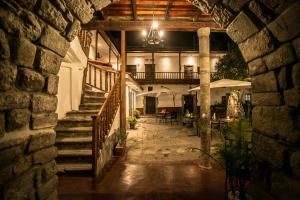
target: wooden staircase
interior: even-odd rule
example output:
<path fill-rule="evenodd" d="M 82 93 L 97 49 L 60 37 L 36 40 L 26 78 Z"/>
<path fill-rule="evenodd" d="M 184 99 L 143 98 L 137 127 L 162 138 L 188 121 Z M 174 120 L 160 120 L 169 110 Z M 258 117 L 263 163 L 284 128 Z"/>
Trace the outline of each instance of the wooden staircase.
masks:
<path fill-rule="evenodd" d="M 104 92 L 96 91 L 92 91 L 92 88 L 88 86 L 85 86 L 85 90 L 82 97 L 80 107 L 79 105 L 79 110 L 74 110 L 67 113 L 65 118 L 58 120 L 58 124 L 56 128 L 56 145 L 58 149 L 58 155 L 56 159 L 59 173 L 72 174 L 88 175 L 92 175 L 92 116 L 96 116 L 99 111 L 105 100 Z"/>

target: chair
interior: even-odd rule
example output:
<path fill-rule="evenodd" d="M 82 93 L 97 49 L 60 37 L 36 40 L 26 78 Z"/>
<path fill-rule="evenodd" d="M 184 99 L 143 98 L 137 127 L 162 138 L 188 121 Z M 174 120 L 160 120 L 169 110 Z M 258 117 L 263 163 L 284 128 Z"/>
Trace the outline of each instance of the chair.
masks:
<path fill-rule="evenodd" d="M 174 111 L 172 112 L 168 115 L 167 114 L 166 119 L 168 122 L 169 120 L 171 124 L 171 126 L 173 122 L 177 122 L 177 125 L 179 123 L 178 116 L 177 112 Z"/>

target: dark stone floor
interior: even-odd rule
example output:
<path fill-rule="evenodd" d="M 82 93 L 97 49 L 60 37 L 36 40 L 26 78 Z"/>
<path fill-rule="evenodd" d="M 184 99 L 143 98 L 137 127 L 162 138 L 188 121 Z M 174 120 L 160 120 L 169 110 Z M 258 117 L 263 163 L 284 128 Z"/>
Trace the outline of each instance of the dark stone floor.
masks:
<path fill-rule="evenodd" d="M 95 181 L 91 178 L 87 177 L 59 177 L 59 198 L 63 200 L 75 200 L 79 199 L 100 200 L 122 199 L 135 200 L 139 199 L 144 200 L 210 200 L 220 200 L 224 199 L 224 171 L 215 166 L 209 170 L 200 168 L 196 162 L 191 162 L 185 161 L 169 164 L 164 163 L 146 164 L 130 164 L 125 161 L 116 161 L 102 177 L 101 179 Z"/>

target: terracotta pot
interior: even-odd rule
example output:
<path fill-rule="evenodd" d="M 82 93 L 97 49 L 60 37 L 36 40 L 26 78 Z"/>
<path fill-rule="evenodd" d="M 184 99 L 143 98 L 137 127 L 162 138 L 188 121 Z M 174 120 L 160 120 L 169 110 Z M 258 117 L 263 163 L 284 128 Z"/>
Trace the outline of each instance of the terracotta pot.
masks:
<path fill-rule="evenodd" d="M 126 147 L 116 146 L 114 150 L 115 157 L 116 156 L 124 156 L 125 154 L 125 148 Z"/>
<path fill-rule="evenodd" d="M 129 124 L 130 128 L 131 129 L 135 129 L 135 124 Z"/>

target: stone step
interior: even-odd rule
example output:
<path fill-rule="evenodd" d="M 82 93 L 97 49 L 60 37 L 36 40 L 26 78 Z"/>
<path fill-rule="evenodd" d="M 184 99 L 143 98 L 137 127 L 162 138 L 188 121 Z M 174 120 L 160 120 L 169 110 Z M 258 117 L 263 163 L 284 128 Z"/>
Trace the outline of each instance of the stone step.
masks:
<path fill-rule="evenodd" d="M 94 91 L 86 90 L 85 92 L 84 90 L 84 95 L 94 96 L 103 97 L 104 97 L 105 93 L 103 92 L 98 91 Z"/>
<path fill-rule="evenodd" d="M 66 117 L 66 118 L 58 120 L 57 128 L 58 127 L 91 127 L 92 125 L 92 118 L 90 117 Z"/>
<path fill-rule="evenodd" d="M 103 103 L 82 103 L 81 105 L 80 103 L 79 110 L 96 110 L 98 109 L 99 111 Z"/>
<path fill-rule="evenodd" d="M 105 99 L 106 98 L 102 97 L 94 96 L 84 95 L 82 102 L 85 103 L 104 103 Z"/>
<path fill-rule="evenodd" d="M 81 136 L 65 137 L 61 137 L 61 136 L 56 138 L 56 144 L 55 144 L 58 148 L 59 150 L 70 149 L 92 149 L 92 136 Z"/>
<path fill-rule="evenodd" d="M 85 83 L 85 91 L 88 90 L 92 90 L 94 88 L 89 85 L 86 85 Z"/>
<path fill-rule="evenodd" d="M 91 163 L 92 161 L 92 150 L 90 149 L 58 149 L 58 155 L 56 159 L 57 163 Z"/>
<path fill-rule="evenodd" d="M 86 163 L 64 163 L 62 164 L 57 164 L 57 172 L 61 174 L 70 174 L 75 175 L 73 174 L 84 175 L 92 175 L 92 164 Z"/>
<path fill-rule="evenodd" d="M 56 137 L 77 137 L 92 136 L 92 127 L 57 127 L 55 128 L 56 132 Z"/>
<path fill-rule="evenodd" d="M 94 115 L 97 115 L 99 111 L 98 109 L 96 110 L 79 110 L 67 112 L 66 115 L 68 117 L 90 117 Z"/>

